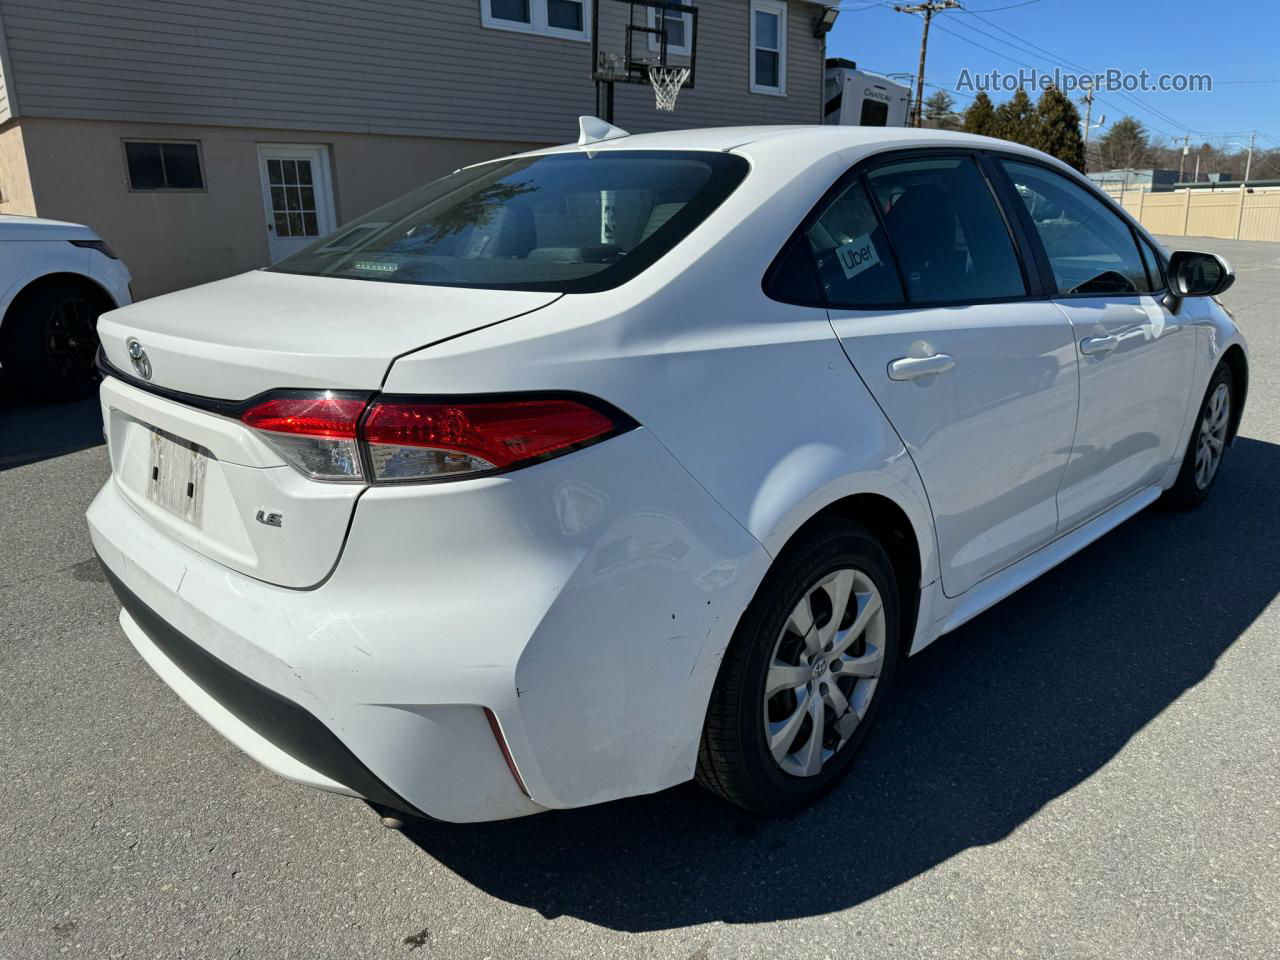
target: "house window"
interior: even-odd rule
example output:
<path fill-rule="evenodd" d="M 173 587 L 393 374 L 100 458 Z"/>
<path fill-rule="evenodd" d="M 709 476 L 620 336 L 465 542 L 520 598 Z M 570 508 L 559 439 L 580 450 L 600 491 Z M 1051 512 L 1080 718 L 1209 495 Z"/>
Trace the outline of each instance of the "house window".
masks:
<path fill-rule="evenodd" d="M 750 74 L 750 90 L 755 93 L 785 95 L 787 6 L 783 0 L 752 0 L 750 32 L 751 51 Z"/>
<path fill-rule="evenodd" d="M 590 9 L 587 0 L 480 0 L 482 25 L 489 28 L 541 34 L 556 37 L 586 41 L 590 39 Z"/>
<path fill-rule="evenodd" d="M 124 149 L 130 189 L 134 191 L 189 190 L 204 190 L 204 185 L 199 147 L 197 142 L 150 142 L 124 141 Z"/>
<path fill-rule="evenodd" d="M 689 45 L 692 32 L 692 14 L 665 10 L 662 19 L 664 32 L 666 37 L 668 55 L 690 56 L 691 52 Z M 658 29 L 659 10 L 651 7 L 648 12 L 648 25 L 650 29 Z M 653 34 L 648 34 L 648 43 L 650 50 L 655 52 L 660 49 L 660 38 Z M 679 0 L 686 5 L 691 5 L 691 0 Z"/>

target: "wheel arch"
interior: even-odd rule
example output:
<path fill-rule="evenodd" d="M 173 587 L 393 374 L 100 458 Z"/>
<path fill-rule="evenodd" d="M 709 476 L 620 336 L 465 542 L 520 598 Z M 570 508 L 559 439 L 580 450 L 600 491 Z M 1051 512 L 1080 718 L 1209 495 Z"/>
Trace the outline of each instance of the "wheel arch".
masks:
<path fill-rule="evenodd" d="M 1247 359 L 1243 349 L 1238 343 L 1233 343 L 1224 351 L 1221 361 L 1231 371 L 1233 384 L 1236 396 L 1232 406 L 1231 417 L 1228 435 L 1228 443 L 1234 443 L 1243 413 L 1247 397 L 1249 376 Z"/>
<path fill-rule="evenodd" d="M 53 269 L 23 277 L 6 291 L 4 300 L 0 304 L 0 329 L 3 329 L 4 322 L 24 298 L 47 287 L 62 283 L 78 286 L 89 291 L 101 302 L 103 311 L 117 308 L 118 304 L 113 296 L 101 283 L 86 274 L 66 269 Z"/>
<path fill-rule="evenodd" d="M 932 541 L 922 539 L 922 532 L 912 520 L 907 510 L 894 499 L 881 493 L 861 492 L 844 495 L 828 503 L 799 525 L 788 537 L 778 557 L 802 535 L 833 518 L 849 519 L 864 526 L 878 539 L 888 555 L 898 582 L 902 609 L 902 651 L 905 656 L 912 648 L 917 629 L 926 567 L 932 552 L 926 552 Z"/>

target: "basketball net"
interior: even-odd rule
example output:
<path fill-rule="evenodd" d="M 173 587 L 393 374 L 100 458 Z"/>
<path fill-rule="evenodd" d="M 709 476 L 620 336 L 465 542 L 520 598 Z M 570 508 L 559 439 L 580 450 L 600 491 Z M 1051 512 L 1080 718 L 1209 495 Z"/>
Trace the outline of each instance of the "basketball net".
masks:
<path fill-rule="evenodd" d="M 690 69 L 686 67 L 649 66 L 647 70 L 649 79 L 654 89 L 656 109 L 667 112 L 674 111 L 676 100 L 680 91 L 690 74 Z"/>

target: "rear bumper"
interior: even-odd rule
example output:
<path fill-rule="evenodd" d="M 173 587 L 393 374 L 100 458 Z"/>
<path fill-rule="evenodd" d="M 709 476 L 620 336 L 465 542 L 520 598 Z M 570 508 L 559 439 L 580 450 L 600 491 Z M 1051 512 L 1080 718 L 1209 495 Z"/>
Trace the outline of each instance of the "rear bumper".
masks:
<path fill-rule="evenodd" d="M 504 477 L 445 484 L 369 488 L 358 501 L 346 543 L 330 577 L 311 590 L 267 584 L 208 559 L 149 524 L 111 478 L 87 513 L 93 543 L 125 606 L 121 626 L 151 667 L 214 727 L 264 765 L 293 780 L 454 822 L 500 819 L 660 790 L 692 776 L 705 707 L 724 648 L 769 562 L 764 550 L 703 491 L 646 430 L 640 430 Z M 525 789 L 516 782 L 490 724 L 496 719 Z"/>
<path fill-rule="evenodd" d="M 297 704 L 253 680 L 217 658 L 162 619 L 103 564 L 107 579 L 122 604 L 121 621 L 123 631 L 150 666 L 194 709 L 264 765 L 293 780 L 314 787 L 358 796 L 419 817 L 423 814 L 385 785 L 317 718 Z"/>

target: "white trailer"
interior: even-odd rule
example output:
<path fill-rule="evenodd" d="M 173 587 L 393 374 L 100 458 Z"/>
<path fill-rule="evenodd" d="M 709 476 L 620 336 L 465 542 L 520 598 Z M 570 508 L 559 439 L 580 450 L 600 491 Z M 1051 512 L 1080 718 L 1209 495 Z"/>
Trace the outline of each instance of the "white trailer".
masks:
<path fill-rule="evenodd" d="M 824 93 L 824 124 L 875 126 L 907 126 L 911 92 L 909 88 L 882 76 L 858 69 L 853 61 L 833 58 L 826 61 Z"/>

